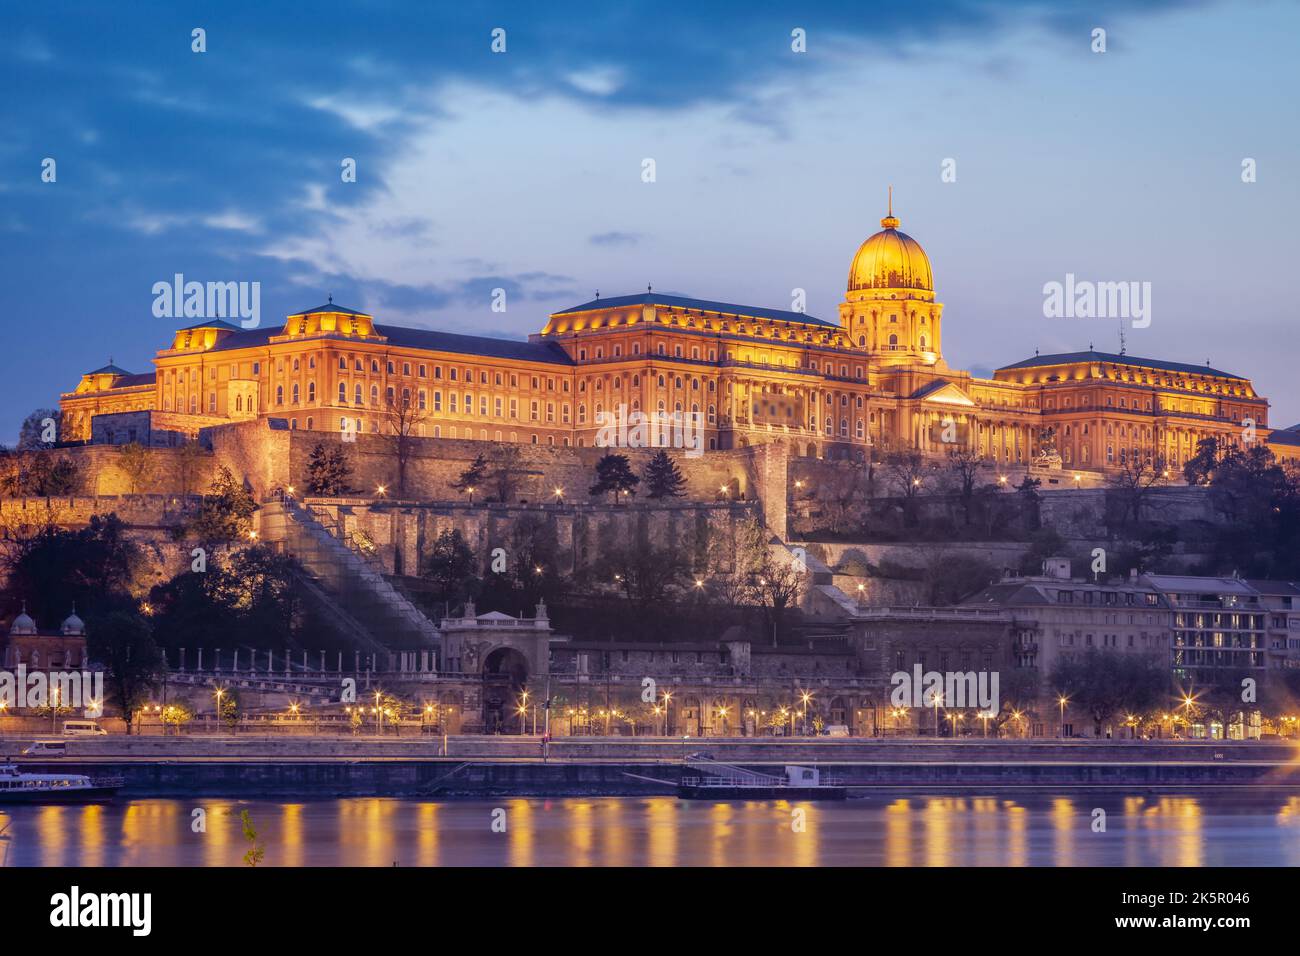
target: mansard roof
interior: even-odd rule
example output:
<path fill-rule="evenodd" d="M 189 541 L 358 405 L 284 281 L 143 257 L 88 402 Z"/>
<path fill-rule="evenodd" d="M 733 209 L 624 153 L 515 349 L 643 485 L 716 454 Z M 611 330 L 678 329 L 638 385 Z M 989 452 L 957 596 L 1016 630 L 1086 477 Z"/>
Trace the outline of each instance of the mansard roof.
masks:
<path fill-rule="evenodd" d="M 1204 374 L 1242 380 L 1247 380 L 1242 376 L 1208 366 L 1193 365 L 1159 359 L 1151 359 L 1128 355 L 1090 351 L 1085 351 L 1035 356 L 997 369 L 1001 371 L 1038 367 L 1063 365 L 1087 362 L 1099 362 L 1140 367 L 1191 374 Z"/>
<path fill-rule="evenodd" d="M 374 325 L 376 334 L 386 337 L 390 346 L 560 365 L 573 365 L 573 360 L 557 345 L 550 342 L 541 343 L 453 333 L 434 330 L 382 325 Z M 235 332 L 225 336 L 207 351 L 215 352 L 267 346 L 272 337 L 282 334 L 280 327 L 266 327 Z"/>
<path fill-rule="evenodd" d="M 156 372 L 149 372 L 147 373 L 126 374 L 113 383 L 113 388 L 125 388 L 142 386 L 155 384 L 156 380 Z"/>
<path fill-rule="evenodd" d="M 744 318 L 762 318 L 772 320 L 839 328 L 838 323 L 829 322 L 806 313 L 706 300 L 651 292 L 597 299 L 554 313 L 557 315 L 639 305 L 663 306 L 694 311 L 719 313 Z"/>
<path fill-rule="evenodd" d="M 562 365 L 574 365 L 573 359 L 554 342 L 533 342 L 451 333 L 434 330 L 375 325 L 376 332 L 388 338 L 389 343 L 396 346 L 498 358 Z"/>
<path fill-rule="evenodd" d="M 289 317 L 293 317 L 316 314 L 338 314 L 371 317 L 369 313 L 353 310 L 334 303 L 331 301 L 326 304 L 312 309 L 299 312 L 291 313 Z"/>

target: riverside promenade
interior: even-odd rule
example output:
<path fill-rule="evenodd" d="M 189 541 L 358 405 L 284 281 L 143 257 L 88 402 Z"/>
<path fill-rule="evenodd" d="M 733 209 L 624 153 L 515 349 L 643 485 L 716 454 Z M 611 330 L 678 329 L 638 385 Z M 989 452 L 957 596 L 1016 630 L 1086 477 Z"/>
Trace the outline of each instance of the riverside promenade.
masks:
<path fill-rule="evenodd" d="M 717 761 L 760 769 L 794 763 L 829 768 L 854 791 L 895 790 L 938 792 L 1107 788 L 1166 792 L 1208 788 L 1272 788 L 1300 792 L 1300 746 L 1291 741 L 1178 741 L 829 739 L 677 738 L 560 738 L 546 747 L 534 737 L 287 737 L 202 735 L 113 737 L 68 739 L 66 757 L 56 760 L 19 760 L 20 764 L 123 777 L 129 796 L 172 796 L 188 794 L 321 797 L 375 795 L 434 797 L 509 795 L 647 795 L 673 792 L 686 756 L 704 751 Z M 30 738 L 0 737 L 0 755 L 15 756 Z"/>

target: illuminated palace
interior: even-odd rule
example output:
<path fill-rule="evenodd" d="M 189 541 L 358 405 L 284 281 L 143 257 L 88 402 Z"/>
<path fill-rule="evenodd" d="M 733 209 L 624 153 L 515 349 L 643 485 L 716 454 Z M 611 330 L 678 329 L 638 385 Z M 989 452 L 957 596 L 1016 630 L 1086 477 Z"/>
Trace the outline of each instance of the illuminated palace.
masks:
<path fill-rule="evenodd" d="M 385 431 L 398 407 L 410 407 L 418 435 L 574 447 L 594 444 L 600 416 L 618 409 L 698 414 L 710 450 L 782 441 L 797 455 L 843 459 L 913 447 L 937 456 L 964 446 L 1003 466 L 1026 465 L 1055 451 L 1063 468 L 1104 472 L 1140 457 L 1176 470 L 1208 435 L 1238 443 L 1248 418 L 1266 440 L 1268 404 L 1244 377 L 1214 368 L 1091 351 L 1037 356 L 1002 367 L 986 380 L 948 367 L 943 357 L 943 305 L 936 301 L 931 263 L 919 243 L 901 231 L 892 211 L 853 256 L 845 295 L 835 322 L 796 312 L 654 294 L 599 298 L 552 314 L 543 329 L 524 342 L 377 324 L 372 316 L 332 303 L 288 316 L 282 327 L 247 329 L 219 320 L 197 322 L 176 332 L 169 346 L 156 353 L 150 373 L 134 374 L 111 364 L 84 375 L 75 391 L 62 395 L 63 439 L 115 443 L 173 444 L 205 427 L 262 416 L 282 418 L 289 427 L 324 432 Z"/>

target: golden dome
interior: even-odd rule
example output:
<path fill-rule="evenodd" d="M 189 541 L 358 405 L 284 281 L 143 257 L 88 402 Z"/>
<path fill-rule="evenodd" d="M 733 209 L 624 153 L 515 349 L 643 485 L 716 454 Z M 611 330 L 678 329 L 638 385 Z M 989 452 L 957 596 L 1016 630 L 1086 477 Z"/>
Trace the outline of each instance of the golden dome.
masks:
<path fill-rule="evenodd" d="M 898 230 L 899 220 L 892 215 L 892 200 L 888 215 L 880 221 L 883 230 L 865 239 L 853 259 L 848 282 L 848 291 L 875 289 L 909 289 L 933 292 L 932 272 L 928 257 L 919 243 L 906 234 Z"/>

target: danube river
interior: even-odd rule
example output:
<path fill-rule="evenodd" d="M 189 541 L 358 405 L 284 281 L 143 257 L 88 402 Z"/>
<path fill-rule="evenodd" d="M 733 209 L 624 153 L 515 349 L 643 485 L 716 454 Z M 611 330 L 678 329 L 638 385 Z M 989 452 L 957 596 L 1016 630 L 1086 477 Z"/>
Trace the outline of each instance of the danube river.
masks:
<path fill-rule="evenodd" d="M 1132 796 L 1085 793 L 1033 796 L 876 796 L 839 803 L 685 802 L 669 797 L 505 798 L 493 801 L 445 802 L 382 798 L 319 800 L 140 799 L 99 806 L 11 807 L 0 813 L 0 861 L 9 866 L 237 866 L 248 848 L 239 813 L 247 809 L 267 866 L 590 866 L 1285 866 L 1300 866 L 1300 797 L 1238 791 L 1207 796 Z M 1105 831 L 1094 830 L 1098 809 L 1105 811 Z"/>

